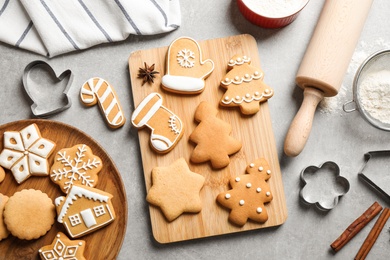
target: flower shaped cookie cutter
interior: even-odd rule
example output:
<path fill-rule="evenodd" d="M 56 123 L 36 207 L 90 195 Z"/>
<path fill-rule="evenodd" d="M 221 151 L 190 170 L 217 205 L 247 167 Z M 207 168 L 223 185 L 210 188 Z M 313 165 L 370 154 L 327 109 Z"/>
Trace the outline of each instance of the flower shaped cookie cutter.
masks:
<path fill-rule="evenodd" d="M 339 199 L 349 191 L 350 185 L 348 180 L 340 175 L 340 169 L 338 165 L 332 161 L 328 161 L 319 166 L 309 166 L 302 170 L 300 177 L 303 184 L 304 184 L 300 192 L 300 197 L 305 204 L 310 205 L 315 205 L 320 211 L 328 211 L 334 208 L 338 203 Z"/>
<path fill-rule="evenodd" d="M 34 116 L 42 118 L 46 118 L 54 115 L 63 111 L 67 109 L 71 106 L 71 101 L 68 96 L 68 92 L 71 86 L 73 79 L 73 73 L 69 69 L 64 71 L 58 77 L 52 67 L 47 63 L 41 60 L 37 60 L 28 64 L 25 68 L 23 75 L 23 85 L 26 92 L 29 97 L 32 101 L 31 110 Z M 42 93 L 38 90 L 36 86 L 39 85 L 41 86 L 46 84 L 33 84 L 34 82 L 30 75 L 31 71 L 39 67 L 46 73 L 49 78 L 47 84 L 55 86 L 64 81 L 67 80 L 66 84 L 60 98 L 61 99 L 60 104 L 52 104 L 51 100 L 58 101 L 54 98 L 39 98 Z M 45 93 L 51 95 L 54 91 L 48 90 L 52 92 Z M 41 81 L 43 77 L 39 77 Z M 46 107 L 43 109 L 40 107 Z M 35 87 L 31 86 L 35 85 Z"/>

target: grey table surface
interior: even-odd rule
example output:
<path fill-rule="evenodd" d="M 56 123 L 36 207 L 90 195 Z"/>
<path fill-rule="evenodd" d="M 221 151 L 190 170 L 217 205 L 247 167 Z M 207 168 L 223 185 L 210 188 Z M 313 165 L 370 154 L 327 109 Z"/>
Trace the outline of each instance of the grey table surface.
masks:
<path fill-rule="evenodd" d="M 102 45 L 50 59 L 0 43 L 0 76 L 1 80 L 0 109 L 0 124 L 25 119 L 32 118 L 29 101 L 24 94 L 21 80 L 24 67 L 32 61 L 39 59 L 47 61 L 57 72 L 70 68 L 74 73 L 74 81 L 69 94 L 74 103 L 71 108 L 51 118 L 74 126 L 89 134 L 102 145 L 115 162 L 122 176 L 126 189 L 128 204 L 128 221 L 126 235 L 118 259 L 335 259 L 353 259 L 375 221 L 373 221 L 365 228 L 337 254 L 332 253 L 329 246 L 351 222 L 375 201 L 385 206 L 389 206 L 386 201 L 359 179 L 357 174 L 364 162 L 364 152 L 390 149 L 388 132 L 376 129 L 364 121 L 358 112 L 346 114 L 341 105 L 352 98 L 352 83 L 355 72 L 362 60 L 375 51 L 390 47 L 390 0 L 375 0 L 372 7 L 339 94 L 322 102 L 317 110 L 311 134 L 304 150 L 298 157 L 290 158 L 283 154 L 284 137 L 302 101 L 302 91 L 294 83 L 296 73 L 319 16 L 324 1 L 312 0 L 293 23 L 284 28 L 275 30 L 261 28 L 251 24 L 241 15 L 234 0 L 195 1 L 181 0 L 182 24 L 179 29 L 171 33 L 153 36 L 131 36 L 123 42 Z M 141 160 L 137 132 L 129 121 L 120 129 L 112 131 L 107 128 L 98 109 L 86 109 L 79 101 L 78 96 L 81 85 L 88 78 L 98 76 L 106 79 L 115 86 L 123 107 L 125 116 L 129 119 L 134 108 L 128 70 L 128 56 L 135 50 L 166 46 L 178 36 L 189 36 L 199 40 L 218 38 L 245 33 L 252 34 L 257 41 L 261 63 L 266 82 L 275 89 L 275 95 L 269 102 L 271 116 L 282 173 L 288 211 L 287 221 L 279 227 L 163 245 L 156 243 L 152 235 Z M 334 161 L 339 165 L 342 175 L 349 180 L 351 188 L 334 209 L 326 213 L 321 213 L 313 208 L 302 205 L 299 198 L 301 170 L 310 165 L 319 165 L 326 161 Z M 390 221 L 385 226 L 367 259 L 390 259 Z"/>

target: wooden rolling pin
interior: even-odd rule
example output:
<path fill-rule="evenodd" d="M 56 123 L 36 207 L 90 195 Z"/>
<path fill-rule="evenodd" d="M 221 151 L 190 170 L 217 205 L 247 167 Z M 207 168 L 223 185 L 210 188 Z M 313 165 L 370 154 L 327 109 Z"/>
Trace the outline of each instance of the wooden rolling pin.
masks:
<path fill-rule="evenodd" d="M 311 130 L 314 114 L 318 103 L 325 97 L 335 96 L 340 88 L 345 74 L 356 46 L 373 0 L 326 0 L 323 7 L 320 17 L 296 76 L 296 84 L 304 90 L 304 96 L 302 105 L 292 122 L 286 137 L 284 147 L 284 151 L 287 156 L 297 156 L 303 149 L 309 136 Z"/>

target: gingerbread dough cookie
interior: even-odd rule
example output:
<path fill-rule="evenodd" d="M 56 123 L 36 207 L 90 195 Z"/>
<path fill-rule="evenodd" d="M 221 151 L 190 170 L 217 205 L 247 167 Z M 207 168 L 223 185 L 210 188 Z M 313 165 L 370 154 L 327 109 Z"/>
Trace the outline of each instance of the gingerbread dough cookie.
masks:
<path fill-rule="evenodd" d="M 257 113 L 260 108 L 259 103 L 267 100 L 272 97 L 274 92 L 273 89 L 266 85 L 263 81 L 264 74 L 262 70 L 251 65 L 250 66 L 251 61 L 249 57 L 245 56 L 235 55 L 228 63 L 228 72 L 220 84 L 221 87 L 227 90 L 220 101 L 220 106 L 231 107 L 240 107 L 241 112 L 246 115 L 251 115 Z"/>
<path fill-rule="evenodd" d="M 39 190 L 27 189 L 17 192 L 12 196 L 11 196 L 5 206 L 4 213 L 4 221 L 8 230 L 9 230 L 12 235 L 21 239 L 29 240 L 36 239 L 46 234 L 51 228 L 54 222 L 55 214 L 55 209 L 51 199 L 46 194 Z"/>
<path fill-rule="evenodd" d="M 152 149 L 159 153 L 166 153 L 172 150 L 182 137 L 184 132 L 184 126 L 180 118 L 171 111 L 162 105 L 163 100 L 161 95 L 155 92 L 148 95 L 138 106 L 133 113 L 132 118 L 132 123 L 134 127 L 139 128 L 147 127 L 151 129 L 150 142 Z"/>
<path fill-rule="evenodd" d="M 65 148 L 58 151 L 54 159 L 54 163 L 51 168 L 50 173 L 51 171 L 50 177 L 53 182 L 58 185 L 64 193 L 68 193 L 72 186 L 76 184 L 83 185 L 89 187 L 94 187 L 97 183 L 98 179 L 98 175 L 103 165 L 102 161 L 98 156 L 94 155 L 90 147 L 84 144 L 78 144 L 70 148 Z"/>
<path fill-rule="evenodd" d="M 201 211 L 202 205 L 200 198 L 199 193 L 203 186 L 205 178 L 201 175 L 191 171 L 190 170 L 184 158 L 180 158 L 170 165 L 166 167 L 155 167 L 152 171 L 152 186 L 149 190 L 146 199 L 151 204 L 159 207 L 169 222 L 173 221 L 185 212 L 190 213 L 197 213 Z"/>
<path fill-rule="evenodd" d="M 0 165 L 0 184 L 5 178 L 5 171 Z"/>
<path fill-rule="evenodd" d="M 0 241 L 3 239 L 7 238 L 9 234 L 9 232 L 4 222 L 3 215 L 4 209 L 7 202 L 9 198 L 9 197 L 0 193 Z"/>
<path fill-rule="evenodd" d="M 63 232 L 58 232 L 56 236 L 51 245 L 47 245 L 39 249 L 39 253 L 41 260 L 57 260 L 61 259 L 66 260 L 66 259 L 79 260 L 85 260 L 84 254 L 85 246 L 85 240 L 70 240 Z"/>
<path fill-rule="evenodd" d="M 166 74 L 162 78 L 162 86 L 165 90 L 182 94 L 193 94 L 200 93 L 204 90 L 205 84 L 204 79 L 208 77 L 214 69 L 214 63 L 211 59 L 203 60 L 201 49 L 199 45 L 194 39 L 187 37 L 182 37 L 173 41 L 169 47 L 166 58 Z"/>
<path fill-rule="evenodd" d="M 241 142 L 230 136 L 232 129 L 231 125 L 216 117 L 218 110 L 208 103 L 204 101 L 199 104 L 199 105 L 195 113 L 195 120 L 200 123 L 191 134 L 189 139 L 196 144 L 196 146 L 191 155 L 191 161 L 195 163 L 200 163 L 210 161 L 213 168 L 222 168 L 227 166 L 230 162 L 229 156 L 239 151 L 242 146 Z"/>
<path fill-rule="evenodd" d="M 223 206 L 230 209 L 229 220 L 237 225 L 242 226 L 250 219 L 256 222 L 263 223 L 268 220 L 268 214 L 264 204 L 272 201 L 273 197 L 269 186 L 266 181 L 271 177 L 271 171 L 269 165 L 265 159 L 259 159 L 249 164 L 246 169 L 247 174 L 241 175 L 230 180 L 230 185 L 233 189 L 220 193 L 217 197 L 217 201 Z"/>

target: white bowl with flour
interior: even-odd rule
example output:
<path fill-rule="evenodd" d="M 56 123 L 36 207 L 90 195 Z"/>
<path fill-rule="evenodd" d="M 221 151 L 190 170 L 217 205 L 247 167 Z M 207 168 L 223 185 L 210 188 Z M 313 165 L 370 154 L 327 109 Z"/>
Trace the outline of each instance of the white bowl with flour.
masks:
<path fill-rule="evenodd" d="M 295 20 L 301 10 L 305 7 L 309 0 L 237 0 L 238 5 L 240 10 L 247 19 L 253 23 L 260 26 L 267 28 L 277 28 L 285 26 L 289 24 Z"/>

